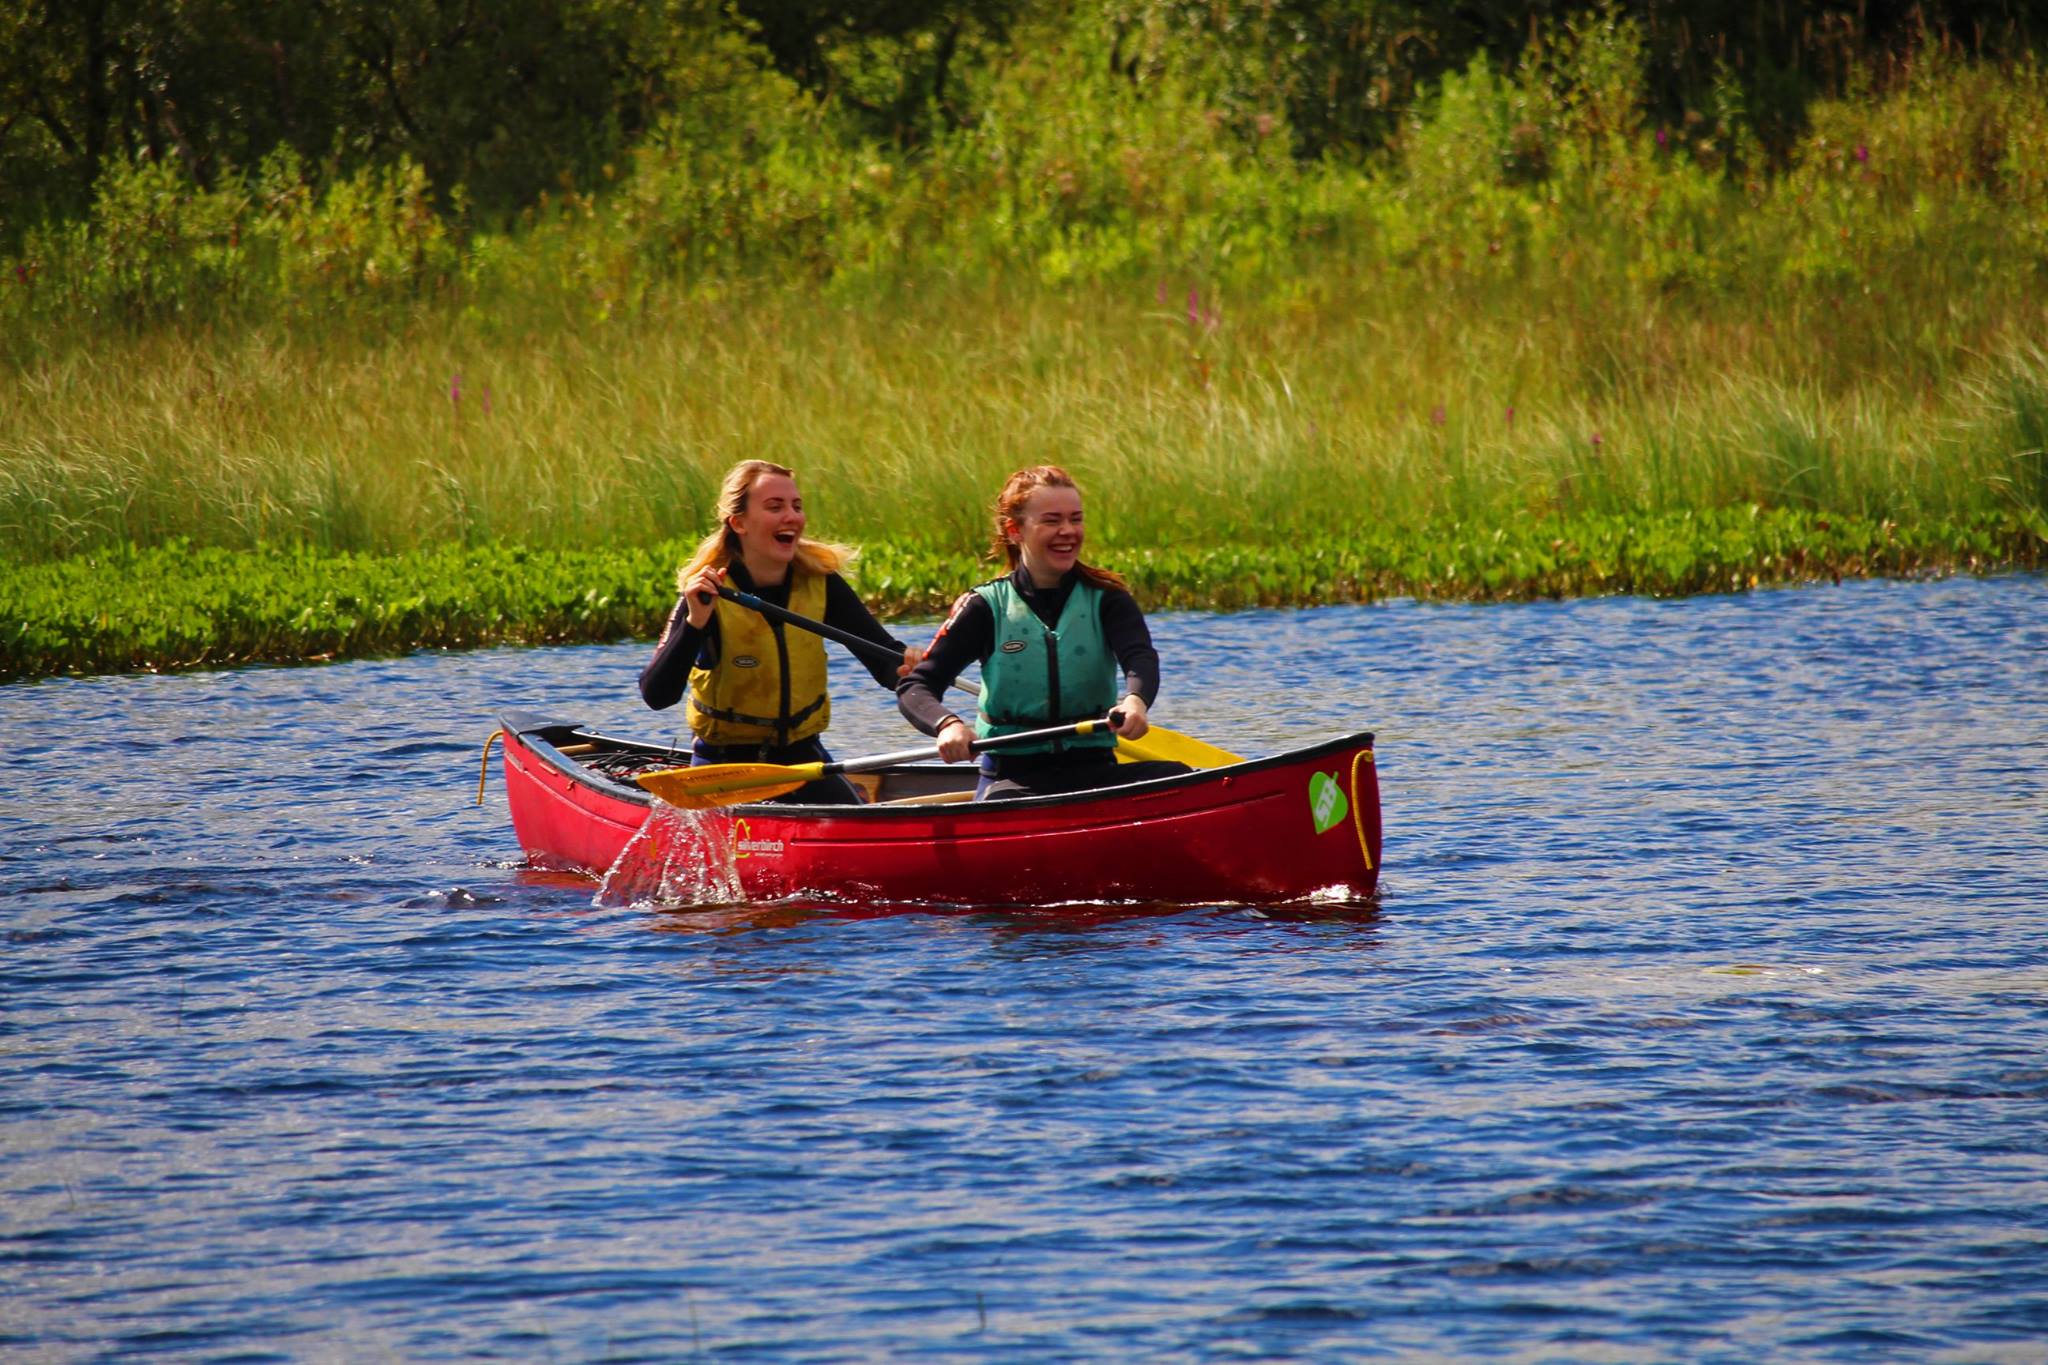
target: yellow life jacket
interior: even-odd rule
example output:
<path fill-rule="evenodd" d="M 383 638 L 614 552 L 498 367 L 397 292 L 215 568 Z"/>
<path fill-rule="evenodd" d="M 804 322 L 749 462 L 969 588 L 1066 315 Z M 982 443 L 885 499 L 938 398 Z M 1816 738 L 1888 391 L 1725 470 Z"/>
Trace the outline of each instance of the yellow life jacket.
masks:
<path fill-rule="evenodd" d="M 755 744 L 782 747 L 819 734 L 830 724 L 824 640 L 810 632 L 781 625 L 739 604 L 720 598 L 714 608 L 719 631 L 719 657 L 714 668 L 694 667 L 690 675 L 689 721 L 693 734 L 710 744 Z M 825 580 L 792 567 L 788 610 L 815 620 L 823 619 L 826 595 Z"/>

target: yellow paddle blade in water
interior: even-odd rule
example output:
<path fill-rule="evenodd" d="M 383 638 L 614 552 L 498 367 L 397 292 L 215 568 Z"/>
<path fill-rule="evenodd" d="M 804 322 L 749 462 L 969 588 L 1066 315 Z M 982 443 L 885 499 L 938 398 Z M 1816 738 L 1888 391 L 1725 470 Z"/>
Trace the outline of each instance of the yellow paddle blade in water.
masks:
<path fill-rule="evenodd" d="M 1244 761 L 1240 756 L 1190 736 L 1154 726 L 1139 740 L 1118 739 L 1117 758 L 1126 761 L 1168 760 L 1182 762 L 1193 768 L 1202 769 L 1226 766 Z"/>
<path fill-rule="evenodd" d="M 824 764 L 786 765 L 754 763 L 750 764 L 714 764 L 649 771 L 636 775 L 637 782 L 664 802 L 682 809 L 703 809 L 765 800 L 790 792 L 822 775 Z"/>

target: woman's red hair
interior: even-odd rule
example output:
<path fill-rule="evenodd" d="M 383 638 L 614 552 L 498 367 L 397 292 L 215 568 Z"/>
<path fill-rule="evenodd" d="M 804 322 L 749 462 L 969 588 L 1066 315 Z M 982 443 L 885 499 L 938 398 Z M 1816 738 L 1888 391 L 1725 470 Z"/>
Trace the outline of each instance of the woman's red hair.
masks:
<path fill-rule="evenodd" d="M 1010 527 L 1021 523 L 1024 507 L 1032 494 L 1043 487 L 1067 488 L 1079 493 L 1078 485 L 1065 470 L 1056 466 L 1042 465 L 1021 469 L 1009 477 L 994 504 L 994 535 L 990 555 L 991 559 L 1005 561 L 1013 571 L 1021 561 L 1020 549 L 1007 538 Z M 1075 566 L 1083 579 L 1097 587 L 1129 591 L 1127 581 L 1113 571 L 1078 562 Z"/>

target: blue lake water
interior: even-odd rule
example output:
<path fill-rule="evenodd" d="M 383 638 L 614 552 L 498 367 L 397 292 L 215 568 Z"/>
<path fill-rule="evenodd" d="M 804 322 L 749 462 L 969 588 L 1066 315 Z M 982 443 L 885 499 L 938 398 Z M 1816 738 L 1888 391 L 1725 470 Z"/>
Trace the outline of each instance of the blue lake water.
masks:
<path fill-rule="evenodd" d="M 784 907 L 678 911 L 595 904 L 590 881 L 521 869 L 496 768 L 477 807 L 478 754 L 499 706 L 526 704 L 650 738 L 675 732 L 633 693 L 644 645 L 433 655 L 309 668 L 34 683 L 0 690 L 0 1354 L 12 1359 L 1025 1359 L 2030 1360 L 2048 1350 L 2048 578 L 2012 577 L 1829 587 L 1674 601 L 1350 608 L 1155 618 L 1169 679 L 1157 720 L 1255 754 L 1362 727 L 1379 732 L 1387 863 L 1378 904 L 1278 915 L 1224 906 L 1164 914 L 911 914 L 855 921 Z M 835 746 L 842 757 L 914 743 L 882 693 L 836 659 Z"/>

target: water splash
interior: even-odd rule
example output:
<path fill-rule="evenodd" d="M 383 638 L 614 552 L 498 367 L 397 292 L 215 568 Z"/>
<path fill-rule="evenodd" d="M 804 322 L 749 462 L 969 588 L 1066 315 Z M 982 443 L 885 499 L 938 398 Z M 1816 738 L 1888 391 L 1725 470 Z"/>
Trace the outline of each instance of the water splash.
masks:
<path fill-rule="evenodd" d="M 656 801 L 652 814 L 605 874 L 591 903 L 599 907 L 728 905 L 743 899 L 735 862 L 731 820 L 724 810 L 685 810 Z"/>

